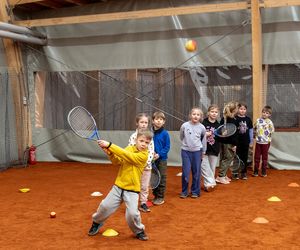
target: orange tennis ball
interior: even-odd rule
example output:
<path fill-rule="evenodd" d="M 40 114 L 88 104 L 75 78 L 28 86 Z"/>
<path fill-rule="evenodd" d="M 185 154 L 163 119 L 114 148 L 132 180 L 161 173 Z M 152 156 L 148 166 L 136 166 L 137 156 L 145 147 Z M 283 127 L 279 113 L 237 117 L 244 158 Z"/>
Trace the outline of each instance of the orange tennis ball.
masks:
<path fill-rule="evenodd" d="M 194 40 L 188 40 L 185 44 L 185 46 L 186 50 L 190 52 L 194 52 L 197 48 L 197 42 Z"/>
<path fill-rule="evenodd" d="M 50 218 L 56 218 L 56 213 L 55 212 L 51 212 L 50 214 Z"/>

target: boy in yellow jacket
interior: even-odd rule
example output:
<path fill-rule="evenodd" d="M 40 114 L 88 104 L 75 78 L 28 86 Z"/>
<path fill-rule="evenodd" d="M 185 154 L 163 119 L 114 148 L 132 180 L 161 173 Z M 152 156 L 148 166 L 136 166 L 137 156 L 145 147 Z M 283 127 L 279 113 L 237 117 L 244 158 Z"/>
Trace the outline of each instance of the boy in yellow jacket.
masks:
<path fill-rule="evenodd" d="M 149 130 L 142 130 L 137 133 L 136 144 L 133 146 L 128 146 L 124 149 L 110 142 L 102 140 L 98 141 L 99 146 L 107 153 L 111 161 L 114 165 L 119 166 L 118 174 L 113 187 L 104 200 L 100 204 L 96 212 L 92 215 L 93 223 L 89 231 L 88 235 L 93 236 L 97 234 L 100 228 L 108 217 L 115 212 L 122 202 L 123 200 L 126 205 L 126 220 L 129 227 L 139 240 L 148 240 L 148 238 L 144 231 L 145 227 L 141 222 L 141 217 L 138 208 L 138 202 L 141 183 L 141 176 L 148 158 L 148 146 L 153 136 Z"/>

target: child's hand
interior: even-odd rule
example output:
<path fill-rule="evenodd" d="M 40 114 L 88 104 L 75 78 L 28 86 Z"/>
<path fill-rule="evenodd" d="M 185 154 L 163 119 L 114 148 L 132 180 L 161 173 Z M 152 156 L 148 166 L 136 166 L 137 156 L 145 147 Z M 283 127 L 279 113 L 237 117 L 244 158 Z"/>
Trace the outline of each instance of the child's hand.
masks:
<path fill-rule="evenodd" d="M 155 159 L 153 160 L 157 160 L 159 158 L 159 154 L 155 153 L 153 158 Z"/>
<path fill-rule="evenodd" d="M 98 140 L 97 142 L 100 147 L 103 148 L 107 148 L 108 147 L 110 143 L 108 141 L 102 140 Z"/>
<path fill-rule="evenodd" d="M 103 140 L 98 140 L 97 142 L 98 144 L 107 155 L 111 155 L 111 153 L 109 149 L 106 147 L 109 147 L 110 144 L 111 143 Z"/>
<path fill-rule="evenodd" d="M 253 148 L 253 143 L 251 144 L 249 144 L 249 148 Z"/>
<path fill-rule="evenodd" d="M 206 137 L 210 137 L 212 135 L 212 131 L 207 131 L 206 133 Z"/>

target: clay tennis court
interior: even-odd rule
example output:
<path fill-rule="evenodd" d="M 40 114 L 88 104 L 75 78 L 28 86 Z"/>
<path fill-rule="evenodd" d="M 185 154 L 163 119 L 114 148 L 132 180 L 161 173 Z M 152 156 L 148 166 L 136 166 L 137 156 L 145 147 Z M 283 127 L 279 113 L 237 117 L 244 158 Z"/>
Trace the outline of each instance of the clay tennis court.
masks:
<path fill-rule="evenodd" d="M 142 220 L 146 227 L 146 231 L 150 239 L 146 242 L 142 242 L 134 238 L 125 221 L 124 214 L 125 210 L 124 203 L 115 214 L 110 217 L 98 235 L 90 238 L 87 234 L 91 224 L 91 215 L 113 184 L 118 169 L 110 165 L 71 163 L 42 163 L 19 169 L 10 169 L 0 173 L 0 197 L 1 207 L 0 212 L 1 220 L 0 249 L 218 249 L 299 249 L 300 219 L 299 205 L 300 201 L 300 188 L 287 186 L 291 183 L 300 183 L 300 171 L 269 170 L 267 178 L 257 177 L 251 177 L 246 181 L 237 181 L 228 185 L 218 185 L 215 191 L 210 193 L 202 192 L 200 199 L 179 199 L 181 180 L 176 174 L 182 170 L 178 167 L 168 167 L 166 203 L 161 206 L 151 207 L 151 213 L 142 213 Z M 115 237 L 102 237 L 102 232 L 110 227 L 120 233 Z M 258 224 L 251 222 L 257 217 L 264 217 L 270 222 L 266 224 Z M 281 202 L 271 202 L 266 200 L 273 196 L 280 198 Z M 104 193 L 102 197 L 92 197 L 91 193 L 97 191 Z M 18 190 L 24 187 L 30 188 L 29 193 L 22 193 Z M 52 220 L 49 215 L 51 211 L 55 211 L 58 216 Z"/>

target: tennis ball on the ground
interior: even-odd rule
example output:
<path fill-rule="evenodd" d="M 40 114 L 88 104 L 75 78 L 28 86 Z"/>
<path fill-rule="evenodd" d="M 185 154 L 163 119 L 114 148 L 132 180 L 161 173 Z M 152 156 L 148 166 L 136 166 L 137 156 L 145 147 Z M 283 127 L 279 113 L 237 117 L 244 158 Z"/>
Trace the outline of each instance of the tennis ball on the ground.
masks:
<path fill-rule="evenodd" d="M 50 218 L 56 218 L 56 213 L 55 212 L 51 212 L 50 214 Z"/>
<path fill-rule="evenodd" d="M 194 52 L 197 48 L 197 42 L 194 40 L 188 40 L 185 44 L 185 46 L 186 50 L 190 52 Z"/>

